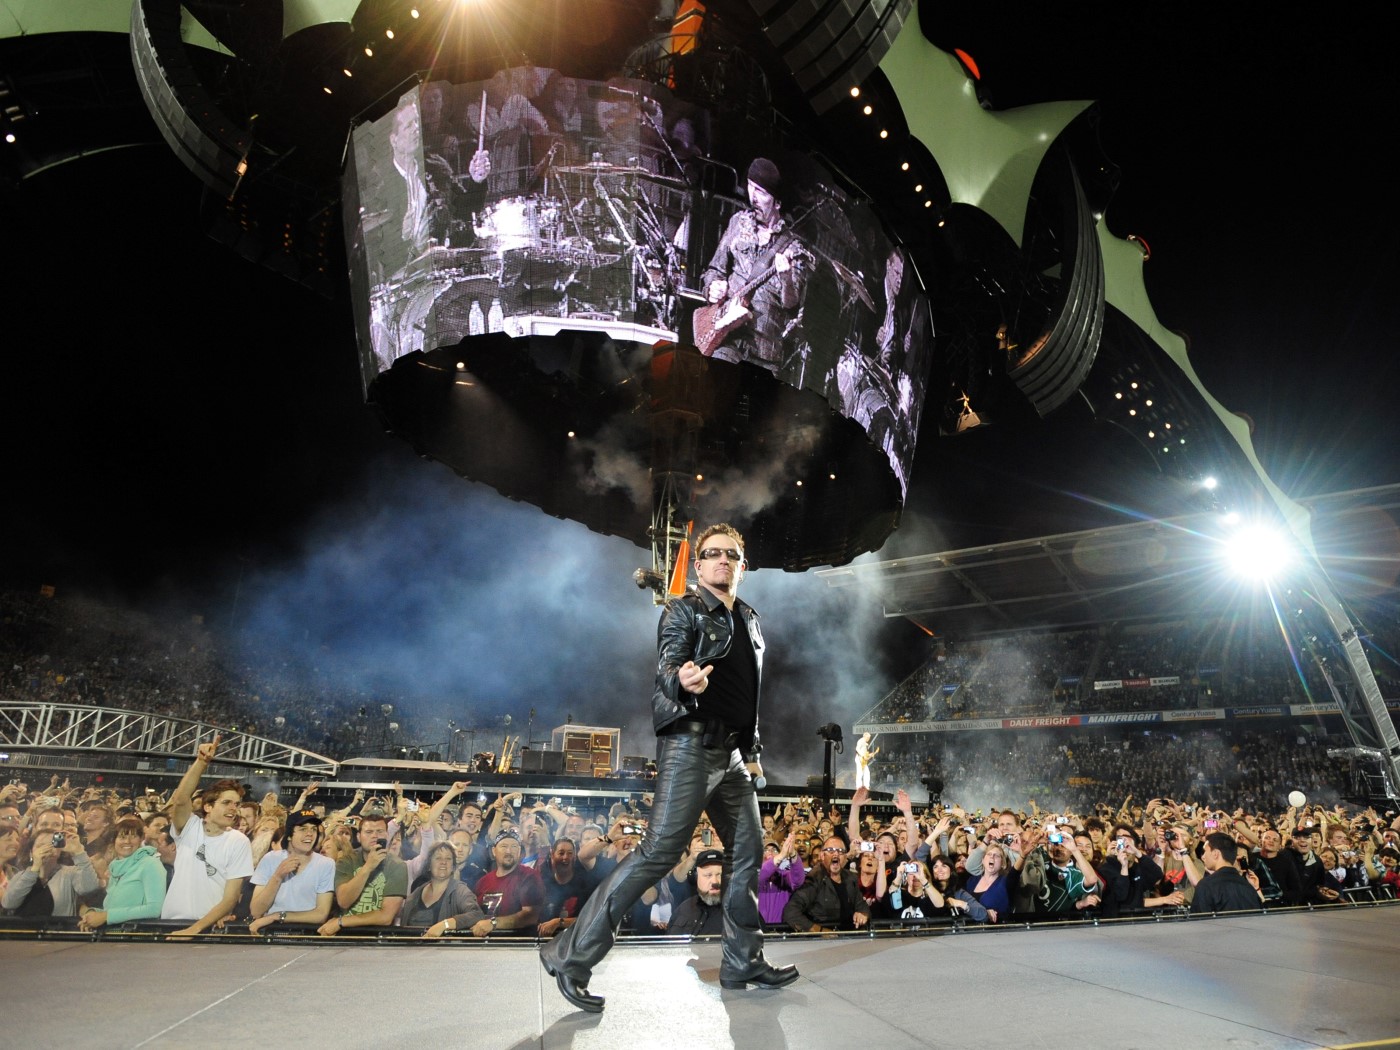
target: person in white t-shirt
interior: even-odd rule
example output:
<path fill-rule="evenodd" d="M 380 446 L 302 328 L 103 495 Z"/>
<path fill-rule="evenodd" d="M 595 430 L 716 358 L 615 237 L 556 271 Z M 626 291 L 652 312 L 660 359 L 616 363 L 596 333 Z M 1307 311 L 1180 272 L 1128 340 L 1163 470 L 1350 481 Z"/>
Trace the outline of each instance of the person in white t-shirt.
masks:
<path fill-rule="evenodd" d="M 252 876 L 253 892 L 249 909 L 254 920 L 249 924 L 249 933 L 256 933 L 268 927 L 284 923 L 322 924 L 329 916 L 334 894 L 335 863 L 328 857 L 317 852 L 323 821 L 314 810 L 304 809 L 288 815 L 284 837 L 285 849 L 266 853 Z"/>
<path fill-rule="evenodd" d="M 206 932 L 232 912 L 240 897 L 244 880 L 253 873 L 251 845 L 247 837 L 233 828 L 238 818 L 238 805 L 243 795 L 242 786 L 232 779 L 221 780 L 205 789 L 201 797 L 201 814 L 195 816 L 192 801 L 201 777 L 214 757 L 220 737 L 216 734 L 212 742 L 197 745 L 195 759 L 174 792 L 169 812 L 171 820 L 169 830 L 177 844 L 174 870 L 161 911 L 161 919 L 187 921 L 191 924 L 170 936 L 188 936 Z"/>

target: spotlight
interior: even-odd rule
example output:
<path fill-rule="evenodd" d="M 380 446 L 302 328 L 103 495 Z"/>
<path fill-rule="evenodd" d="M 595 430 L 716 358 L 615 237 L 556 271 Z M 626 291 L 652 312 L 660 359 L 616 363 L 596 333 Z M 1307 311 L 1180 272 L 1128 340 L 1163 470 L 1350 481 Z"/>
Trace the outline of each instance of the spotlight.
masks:
<path fill-rule="evenodd" d="M 857 85 L 850 88 L 850 94 L 852 98 L 858 98 L 860 95 L 860 89 Z"/>
<path fill-rule="evenodd" d="M 1202 480 L 1202 487 L 1208 490 L 1215 490 L 1219 484 L 1218 480 L 1213 476 L 1208 476 Z"/>
<path fill-rule="evenodd" d="M 1226 541 L 1224 551 L 1228 566 L 1236 575 L 1261 582 L 1275 578 L 1293 562 L 1294 556 L 1292 546 L 1280 530 L 1266 525 L 1255 524 L 1242 527 Z"/>
<path fill-rule="evenodd" d="M 873 107 L 867 104 L 863 108 L 862 112 L 867 116 L 873 114 Z"/>

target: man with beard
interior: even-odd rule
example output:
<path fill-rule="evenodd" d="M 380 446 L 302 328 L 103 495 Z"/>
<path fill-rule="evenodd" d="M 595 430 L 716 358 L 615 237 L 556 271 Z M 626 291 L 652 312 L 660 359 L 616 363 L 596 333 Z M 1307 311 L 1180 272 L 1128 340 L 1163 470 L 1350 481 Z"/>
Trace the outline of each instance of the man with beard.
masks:
<path fill-rule="evenodd" d="M 334 896 L 335 863 L 317 851 L 323 821 L 314 810 L 306 809 L 289 814 L 284 835 L 285 850 L 269 851 L 262 859 L 252 877 L 254 889 L 251 899 L 249 933 L 256 933 L 272 925 L 291 922 L 321 924 L 327 920 Z"/>
<path fill-rule="evenodd" d="M 731 525 L 717 524 L 700 531 L 695 546 L 698 589 L 668 602 L 659 622 L 656 682 L 652 700 L 654 727 L 658 735 L 657 775 L 648 833 L 590 897 L 575 924 L 541 948 L 541 962 L 567 1001 L 580 1010 L 601 1012 L 605 1001 L 586 989 L 592 971 L 612 946 L 615 928 L 635 903 L 671 869 L 686 848 L 703 811 L 729 850 L 724 888 L 724 946 L 719 979 L 724 988 L 741 989 L 750 984 L 776 989 L 797 979 L 796 967 L 773 967 L 764 959 L 762 925 L 757 899 L 757 877 L 762 855 L 762 828 L 753 777 L 760 776 L 758 722 L 764 644 L 756 612 L 736 595 L 745 565 L 742 536 Z"/>
<path fill-rule="evenodd" d="M 804 884 L 793 893 L 783 911 L 783 922 L 794 929 L 805 932 L 861 929 L 869 922 L 871 910 L 860 889 L 858 879 L 845 871 L 847 848 L 843 839 L 834 835 L 825 841 L 820 858 L 820 867 L 813 870 Z"/>
<path fill-rule="evenodd" d="M 697 856 L 694 871 L 696 893 L 681 902 L 674 910 L 667 931 L 671 934 L 697 936 L 719 935 L 723 933 L 722 878 L 724 854 L 718 849 L 705 849 Z"/>
<path fill-rule="evenodd" d="M 571 926 L 595 885 L 590 875 L 575 863 L 576 849 L 573 839 L 562 837 L 555 842 L 544 870 L 541 874 L 545 897 L 537 935 L 543 938 L 551 937 L 559 930 Z"/>
<path fill-rule="evenodd" d="M 517 931 L 530 934 L 536 930 L 540 912 L 545 900 L 544 886 L 537 871 L 521 865 L 522 847 L 518 831 L 509 828 L 497 834 L 492 847 L 494 868 L 481 876 L 476 885 L 477 902 L 489 917 L 478 921 L 472 928 L 473 935 L 481 938 L 498 931 Z"/>

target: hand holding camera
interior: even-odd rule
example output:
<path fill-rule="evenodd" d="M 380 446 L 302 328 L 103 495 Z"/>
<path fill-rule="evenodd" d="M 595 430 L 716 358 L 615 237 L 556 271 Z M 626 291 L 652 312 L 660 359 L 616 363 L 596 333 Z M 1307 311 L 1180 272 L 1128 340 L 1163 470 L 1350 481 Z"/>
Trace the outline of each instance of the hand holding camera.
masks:
<path fill-rule="evenodd" d="M 365 846 L 365 860 L 364 867 L 367 872 L 372 872 L 378 868 L 386 858 L 388 842 L 386 838 L 376 838 Z"/>

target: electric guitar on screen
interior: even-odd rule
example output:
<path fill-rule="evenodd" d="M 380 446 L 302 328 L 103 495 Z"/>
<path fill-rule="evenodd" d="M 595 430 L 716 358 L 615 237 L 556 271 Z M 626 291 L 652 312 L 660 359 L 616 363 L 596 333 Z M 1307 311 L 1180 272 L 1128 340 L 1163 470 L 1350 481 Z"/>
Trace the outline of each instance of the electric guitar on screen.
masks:
<path fill-rule="evenodd" d="M 717 302 L 698 307 L 693 314 L 693 336 L 695 345 L 704 356 L 711 356 L 729 334 L 749 321 L 754 315 L 751 306 L 750 295 L 777 272 L 776 258 L 779 253 L 775 253 L 774 262 L 737 288 L 729 291 Z M 811 262 L 814 258 L 810 252 L 795 244 L 790 244 L 782 250 Z"/>

